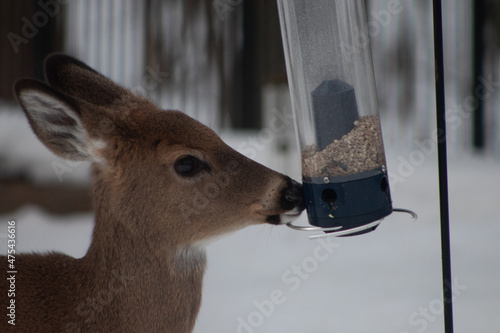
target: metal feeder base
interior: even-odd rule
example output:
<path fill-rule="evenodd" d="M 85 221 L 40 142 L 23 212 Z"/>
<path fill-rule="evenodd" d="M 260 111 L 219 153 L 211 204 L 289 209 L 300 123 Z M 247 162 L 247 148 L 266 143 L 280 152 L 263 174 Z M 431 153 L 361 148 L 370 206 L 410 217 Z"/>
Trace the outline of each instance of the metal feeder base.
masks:
<path fill-rule="evenodd" d="M 316 226 L 324 228 L 340 227 L 344 230 L 361 226 L 381 219 L 388 215 L 393 211 L 387 175 L 381 170 L 375 170 L 351 176 L 337 177 L 331 180 L 327 178 L 304 178 L 303 183 L 304 193 L 306 200 L 306 207 L 310 224 Z M 374 230 L 376 226 L 372 228 L 352 235 L 364 233 Z"/>

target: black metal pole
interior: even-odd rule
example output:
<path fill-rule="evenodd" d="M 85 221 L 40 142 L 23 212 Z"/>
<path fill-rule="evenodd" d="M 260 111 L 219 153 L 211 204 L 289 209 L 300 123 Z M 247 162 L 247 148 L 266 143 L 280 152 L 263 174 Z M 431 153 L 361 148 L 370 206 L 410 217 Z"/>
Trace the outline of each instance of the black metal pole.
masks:
<path fill-rule="evenodd" d="M 476 0 L 472 3 L 474 4 L 473 13 L 473 73 L 474 77 L 472 90 L 472 94 L 475 94 L 476 87 L 481 85 L 480 79 L 483 74 L 484 48 L 484 43 L 483 39 L 485 19 L 485 0 Z M 478 151 L 483 151 L 485 147 L 485 140 L 484 127 L 485 123 L 484 114 L 484 106 L 485 102 L 483 98 L 477 98 L 477 107 L 473 115 L 472 122 L 473 120 L 473 146 Z"/>
<path fill-rule="evenodd" d="M 446 333 L 453 333 L 452 285 L 449 219 L 447 162 L 446 139 L 445 100 L 444 68 L 443 49 L 442 22 L 442 13 L 441 0 L 433 0 L 434 45 L 435 60 L 436 98 L 436 108 L 438 135 L 438 161 L 439 183 L 440 209 L 441 231 L 442 268 L 443 280 L 443 289 L 444 323 Z"/>

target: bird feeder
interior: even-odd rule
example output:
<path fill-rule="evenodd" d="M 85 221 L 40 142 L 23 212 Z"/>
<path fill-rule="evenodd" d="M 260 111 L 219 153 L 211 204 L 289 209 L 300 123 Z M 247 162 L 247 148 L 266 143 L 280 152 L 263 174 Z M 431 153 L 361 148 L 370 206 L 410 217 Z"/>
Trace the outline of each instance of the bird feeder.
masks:
<path fill-rule="evenodd" d="M 277 0 L 279 11 L 289 85 L 301 157 L 303 186 L 309 223 L 324 231 L 349 235 L 364 233 L 375 229 L 382 219 L 393 211 L 387 172 L 369 39 L 368 28 L 363 0 Z"/>

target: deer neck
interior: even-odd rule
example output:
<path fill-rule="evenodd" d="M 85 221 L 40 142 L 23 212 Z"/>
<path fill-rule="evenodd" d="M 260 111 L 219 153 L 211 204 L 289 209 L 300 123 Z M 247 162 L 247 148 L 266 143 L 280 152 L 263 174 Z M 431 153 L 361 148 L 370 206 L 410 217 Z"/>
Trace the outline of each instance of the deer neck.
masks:
<path fill-rule="evenodd" d="M 198 244 L 185 244 L 176 242 L 171 238 L 162 239 L 154 233 L 155 225 L 162 223 L 166 224 L 166 221 L 158 221 L 147 214 L 147 208 L 141 209 L 138 200 L 131 199 L 134 204 L 119 204 L 111 192 L 118 191 L 104 179 L 108 178 L 95 166 L 93 172 L 93 201 L 95 212 L 95 223 L 92 240 L 86 259 L 96 263 L 105 270 L 126 268 L 132 271 L 137 270 L 144 270 L 146 265 L 151 270 L 158 270 L 162 273 L 168 272 L 172 275 L 179 274 L 184 275 L 190 273 L 194 274 L 204 269 L 205 257 L 203 247 Z"/>
<path fill-rule="evenodd" d="M 127 319 L 129 327 L 135 327 L 140 331 L 147 331 L 149 324 L 161 322 L 160 327 L 178 332 L 188 332 L 192 329 L 201 301 L 202 282 L 206 259 L 204 249 L 192 244 L 169 244 L 159 250 L 149 241 L 145 235 L 132 226 L 134 221 L 128 221 L 116 215 L 110 210 L 110 196 L 106 196 L 107 189 L 94 185 L 95 224 L 92 242 L 86 255 L 83 259 L 98 291 L 102 286 L 113 285 L 121 286 L 115 296 L 116 304 L 122 311 L 121 321 L 123 322 L 123 313 L 128 313 Z M 144 226 L 156 222 L 143 220 Z M 131 219 L 140 217 L 130 211 Z M 150 331 L 157 331 L 152 327 Z"/>

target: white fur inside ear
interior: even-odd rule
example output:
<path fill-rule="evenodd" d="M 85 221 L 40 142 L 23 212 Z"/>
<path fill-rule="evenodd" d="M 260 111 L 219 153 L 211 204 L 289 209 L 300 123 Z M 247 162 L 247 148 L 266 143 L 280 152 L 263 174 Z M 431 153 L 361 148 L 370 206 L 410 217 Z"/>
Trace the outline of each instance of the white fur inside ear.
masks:
<path fill-rule="evenodd" d="M 81 120 L 79 113 L 65 101 L 43 91 L 26 89 L 19 93 L 19 98 L 23 107 L 29 116 L 33 128 L 40 139 L 46 146 L 57 154 L 65 158 L 73 160 L 92 160 L 96 159 L 94 146 L 91 142 Z M 100 142 L 97 146 L 103 146 Z"/>

